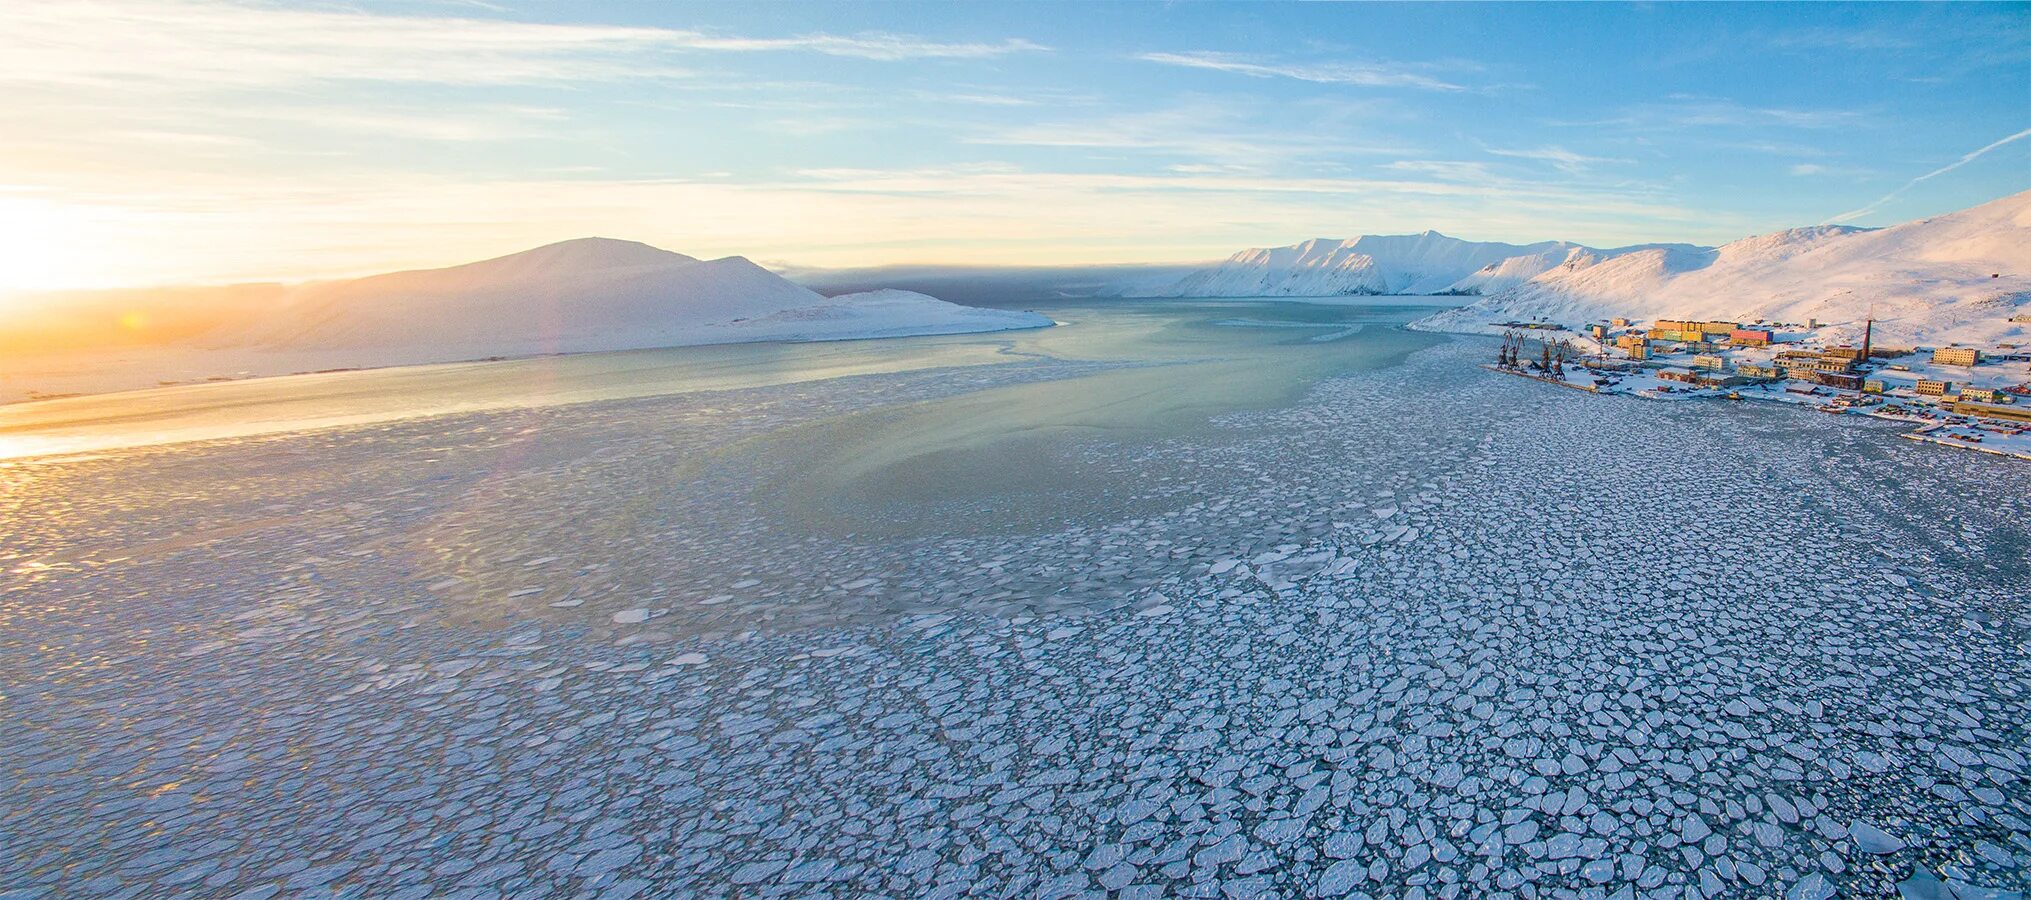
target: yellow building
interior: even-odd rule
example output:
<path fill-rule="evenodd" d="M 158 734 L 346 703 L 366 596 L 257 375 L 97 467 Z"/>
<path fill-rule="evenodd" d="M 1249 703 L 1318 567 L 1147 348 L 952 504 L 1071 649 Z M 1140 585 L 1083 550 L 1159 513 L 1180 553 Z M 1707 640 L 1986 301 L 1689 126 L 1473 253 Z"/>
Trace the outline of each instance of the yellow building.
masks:
<path fill-rule="evenodd" d="M 1959 393 L 1960 401 L 1975 401 L 1985 403 L 2010 403 L 2013 399 L 2010 394 L 1996 389 L 1988 388 L 1963 387 Z"/>
<path fill-rule="evenodd" d="M 1980 360 L 1980 352 L 1974 348 L 1949 347 L 1936 349 L 1932 354 L 1931 362 L 1936 365 L 1943 365 L 1963 367 L 1970 367 L 1978 364 Z"/>
<path fill-rule="evenodd" d="M 1697 355 L 1691 358 L 1691 364 L 1697 368 L 1713 370 L 1720 370 L 1725 368 L 1725 361 L 1723 357 L 1716 355 Z"/>
<path fill-rule="evenodd" d="M 2014 407 L 1990 405 L 1961 401 L 1949 405 L 1949 410 L 1957 414 L 2031 423 L 2031 409 L 2023 409 Z"/>
<path fill-rule="evenodd" d="M 1915 383 L 1915 390 L 1918 394 L 1928 396 L 1945 396 L 1952 387 L 1952 382 L 1948 381 L 1921 379 Z"/>

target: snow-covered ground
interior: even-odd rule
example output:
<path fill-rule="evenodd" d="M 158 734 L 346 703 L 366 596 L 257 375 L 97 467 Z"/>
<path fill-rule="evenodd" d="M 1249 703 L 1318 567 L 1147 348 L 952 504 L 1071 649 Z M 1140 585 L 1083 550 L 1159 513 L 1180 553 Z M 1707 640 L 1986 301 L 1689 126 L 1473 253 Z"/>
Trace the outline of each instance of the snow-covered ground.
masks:
<path fill-rule="evenodd" d="M 782 478 L 756 444 L 791 443 L 872 407 L 998 395 L 1092 369 L 1046 360 L 969 371 L 895 373 L 722 392 L 482 414 L 0 469 L 0 735 L 0 886 L 30 895 L 448 894 L 1062 896 L 1106 890 L 1125 896 L 1706 897 L 1950 896 L 2025 889 L 2031 868 L 2031 619 L 2024 466 L 1890 439 L 1897 426 L 1737 405 L 1644 403 L 1556 390 L 1475 369 L 1487 348 L 1462 342 L 1422 352 L 1405 365 L 1323 381 L 1295 404 L 1224 415 L 1211 433 L 1088 445 L 1067 466 L 1112 480 L 1079 520 L 1014 532 L 898 535 L 785 521 L 761 488 Z M 874 525 L 941 498 L 901 498 L 859 517 Z"/>

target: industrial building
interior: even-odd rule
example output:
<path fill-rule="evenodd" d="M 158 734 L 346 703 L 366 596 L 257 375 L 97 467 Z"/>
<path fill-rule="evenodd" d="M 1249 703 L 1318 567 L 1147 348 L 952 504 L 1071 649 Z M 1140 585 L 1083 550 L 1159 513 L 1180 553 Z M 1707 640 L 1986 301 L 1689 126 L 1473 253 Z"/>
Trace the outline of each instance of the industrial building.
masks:
<path fill-rule="evenodd" d="M 1947 409 L 1957 414 L 2031 423 L 2031 409 L 2009 406 L 1993 405 L 1970 402 L 1964 400 L 1947 404 Z"/>

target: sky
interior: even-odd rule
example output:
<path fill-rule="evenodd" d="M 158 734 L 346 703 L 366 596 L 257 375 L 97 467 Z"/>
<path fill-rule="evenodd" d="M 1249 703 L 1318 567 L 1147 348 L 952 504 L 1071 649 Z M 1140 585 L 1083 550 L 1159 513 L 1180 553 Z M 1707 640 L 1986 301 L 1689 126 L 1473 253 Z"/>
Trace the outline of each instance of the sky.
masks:
<path fill-rule="evenodd" d="M 1828 222 L 1880 225 L 1949 211 L 2031 188 L 2031 4 L 946 4 L 368 2 L 294 3 L 44 0 L 0 5 L 0 290 L 305 279 L 458 263 L 588 235 L 635 239 L 703 258 L 739 254 L 765 263 L 833 267 L 913 263 L 1019 265 L 1192 261 L 1311 238 L 1435 230 L 1476 240 L 1718 243 L 1767 230 Z"/>

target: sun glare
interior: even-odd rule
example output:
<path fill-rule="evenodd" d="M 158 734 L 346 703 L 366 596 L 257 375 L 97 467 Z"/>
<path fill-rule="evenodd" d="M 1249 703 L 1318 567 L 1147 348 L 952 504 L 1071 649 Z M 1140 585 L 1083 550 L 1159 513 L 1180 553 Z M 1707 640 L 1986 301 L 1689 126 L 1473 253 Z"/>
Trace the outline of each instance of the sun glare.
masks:
<path fill-rule="evenodd" d="M 11 295 L 31 291 L 91 285 L 98 281 L 92 277 L 92 257 L 84 240 L 81 218 L 72 208 L 35 199 L 0 194 L 0 301 Z"/>

